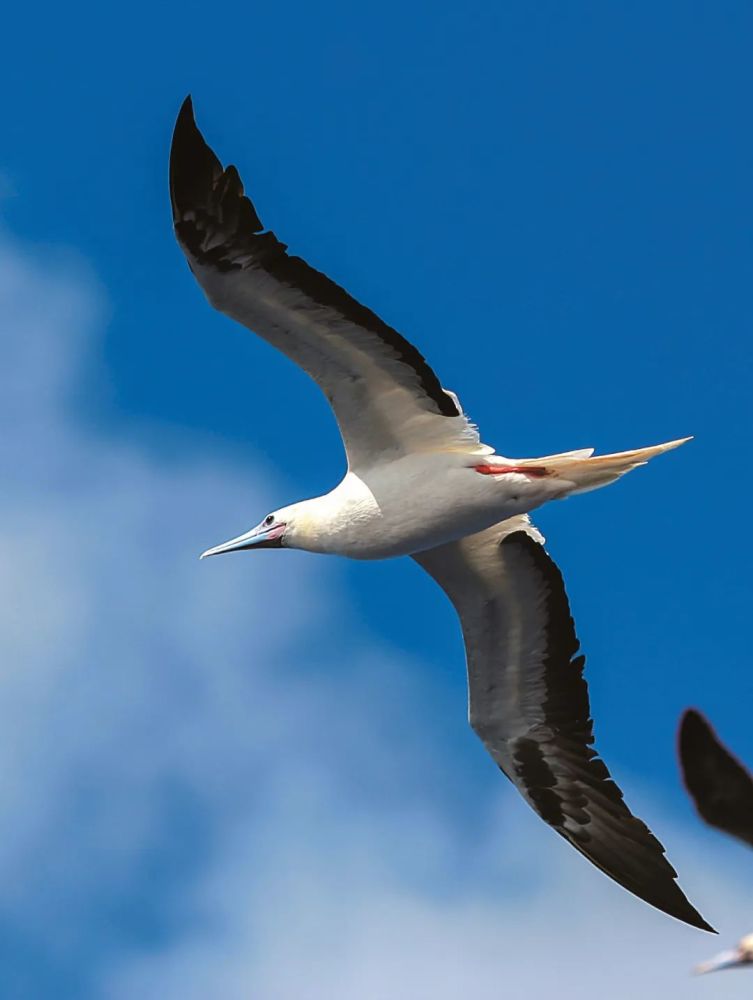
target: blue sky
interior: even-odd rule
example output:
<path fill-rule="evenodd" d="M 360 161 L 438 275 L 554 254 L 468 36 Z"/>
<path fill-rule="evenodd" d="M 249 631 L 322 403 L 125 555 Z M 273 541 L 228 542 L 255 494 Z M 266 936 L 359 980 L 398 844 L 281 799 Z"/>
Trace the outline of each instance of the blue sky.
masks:
<path fill-rule="evenodd" d="M 708 996 L 706 982 L 688 984 L 684 971 L 715 944 L 646 909 L 579 861 L 512 796 L 466 725 L 462 648 L 443 595 L 407 560 L 365 566 L 278 552 L 197 563 L 198 551 L 247 528 L 275 506 L 329 489 L 344 470 L 337 429 L 317 390 L 287 361 L 206 306 L 172 239 L 166 185 L 169 134 L 182 97 L 193 92 L 199 122 L 222 158 L 237 163 L 266 226 L 416 342 L 492 443 L 509 455 L 533 455 L 589 445 L 612 451 L 694 433 L 695 441 L 609 489 L 551 506 L 536 516 L 566 580 L 587 661 L 599 748 L 634 804 L 656 828 L 695 903 L 731 939 L 748 930 L 750 854 L 699 828 L 676 780 L 674 725 L 687 703 L 705 709 L 734 748 L 751 762 L 749 616 L 753 546 L 748 536 L 752 298 L 753 140 L 749 124 L 751 10 L 747 4 L 564 4 L 358 5 L 229 5 L 213 14 L 203 4 L 20 6 L 5 14 L 0 202 L 3 434 L 1 734 L 0 960 L 6 997 L 251 997 L 258 1000 L 418 997 L 429 982 L 434 1000 L 502 981 L 535 1000 L 551 986 L 606 988 L 618 962 L 626 997 L 660 982 L 665 996 Z M 542 922 L 562 936 L 558 971 L 536 960 Z M 644 957 L 638 970 L 604 929 L 615 917 Z M 729 977 L 730 998 L 746 980 Z"/>

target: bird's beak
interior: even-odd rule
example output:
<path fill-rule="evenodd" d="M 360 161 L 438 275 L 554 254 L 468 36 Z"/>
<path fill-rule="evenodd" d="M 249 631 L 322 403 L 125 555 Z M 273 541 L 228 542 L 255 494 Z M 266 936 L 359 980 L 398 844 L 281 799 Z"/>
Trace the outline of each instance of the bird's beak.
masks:
<path fill-rule="evenodd" d="M 711 959 L 696 966 L 693 970 L 695 974 L 702 974 L 719 970 L 736 967 L 746 964 L 738 950 L 732 949 L 720 953 Z"/>
<path fill-rule="evenodd" d="M 257 548 L 272 547 L 281 547 L 286 524 L 276 524 L 268 528 L 263 524 L 242 535 L 207 550 L 201 554 L 200 559 L 228 552 Z"/>

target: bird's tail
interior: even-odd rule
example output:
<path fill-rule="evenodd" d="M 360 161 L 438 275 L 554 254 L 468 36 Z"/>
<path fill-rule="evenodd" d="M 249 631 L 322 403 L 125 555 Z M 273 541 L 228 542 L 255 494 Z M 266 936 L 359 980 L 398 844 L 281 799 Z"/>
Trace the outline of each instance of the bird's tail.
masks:
<path fill-rule="evenodd" d="M 613 482 L 626 473 L 648 462 L 651 458 L 678 447 L 692 439 L 688 437 L 650 447 L 600 456 L 593 456 L 593 449 L 585 449 L 558 454 L 535 459 L 515 461 L 515 467 L 525 474 L 528 466 L 531 470 L 531 475 L 538 477 L 551 477 L 552 486 L 557 480 L 566 487 L 559 496 L 570 496 L 599 488 Z"/>

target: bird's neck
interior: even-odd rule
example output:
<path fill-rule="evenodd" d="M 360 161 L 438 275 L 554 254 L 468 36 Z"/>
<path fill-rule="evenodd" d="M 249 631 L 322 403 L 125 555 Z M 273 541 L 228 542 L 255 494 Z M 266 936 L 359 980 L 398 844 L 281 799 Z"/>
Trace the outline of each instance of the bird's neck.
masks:
<path fill-rule="evenodd" d="M 353 539 L 365 530 L 379 513 L 379 508 L 371 492 L 358 477 L 349 472 L 338 486 L 327 494 L 299 502 L 288 509 L 291 514 L 291 527 L 290 536 L 286 536 L 286 543 L 293 547 L 313 552 L 329 554 L 349 554 Z"/>

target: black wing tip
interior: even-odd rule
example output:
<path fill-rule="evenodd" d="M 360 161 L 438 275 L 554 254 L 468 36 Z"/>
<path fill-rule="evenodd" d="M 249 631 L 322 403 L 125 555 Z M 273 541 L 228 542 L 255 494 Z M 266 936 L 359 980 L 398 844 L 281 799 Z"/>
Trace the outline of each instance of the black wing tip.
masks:
<path fill-rule="evenodd" d="M 673 897 L 665 902 L 649 896 L 640 897 L 661 912 L 681 922 L 700 930 L 714 934 L 718 934 L 717 930 L 706 920 L 687 898 L 677 882 L 673 880 Z"/>
<path fill-rule="evenodd" d="M 221 165 L 205 141 L 195 121 L 192 97 L 190 93 L 183 101 L 176 119 L 171 144 L 169 164 L 169 183 L 174 222 L 179 222 L 182 216 L 193 208 L 198 194 L 203 189 L 211 188 L 213 176 L 221 169 Z"/>
<path fill-rule="evenodd" d="M 722 742 L 708 718 L 700 711 L 692 707 L 683 711 L 678 728 L 677 741 L 677 751 L 683 780 L 692 797 L 695 798 L 695 793 L 690 786 L 695 784 L 694 779 L 700 765 L 701 760 L 710 756 L 717 757 L 721 755 L 732 757 L 731 753 Z"/>
<path fill-rule="evenodd" d="M 677 732 L 677 748 L 681 766 L 683 766 L 689 755 L 698 749 L 699 742 L 705 741 L 713 734 L 713 730 L 707 718 L 697 709 L 689 707 L 681 714 Z"/>
<path fill-rule="evenodd" d="M 193 213 L 198 206 L 203 206 L 211 196 L 214 186 L 223 173 L 222 163 L 206 141 L 196 122 L 192 98 L 190 94 L 182 102 L 174 127 L 170 152 L 169 167 L 170 192 L 174 223 L 178 223 L 186 213 Z"/>
<path fill-rule="evenodd" d="M 218 267 L 233 266 L 223 261 L 223 253 L 238 241 L 242 242 L 262 230 L 262 225 L 250 200 L 245 195 L 236 167 L 230 166 L 226 169 L 204 138 L 196 122 L 192 97 L 189 93 L 183 102 L 177 116 L 172 139 L 169 163 L 169 184 L 174 226 L 179 240 L 187 251 L 197 257 L 208 256 L 205 245 L 208 238 L 217 248 L 214 262 Z"/>
<path fill-rule="evenodd" d="M 670 909 L 663 910 L 669 915 L 697 929 L 716 935 L 718 931 L 704 919 L 702 915 L 687 900 L 687 909 L 683 908 L 682 912 L 675 912 Z"/>
<path fill-rule="evenodd" d="M 171 167 L 180 165 L 182 154 L 196 144 L 197 138 L 202 145 L 206 145 L 196 123 L 192 97 L 189 93 L 181 104 L 174 126 L 170 153 Z"/>
<path fill-rule="evenodd" d="M 624 890 L 664 914 L 690 926 L 714 934 L 718 933 L 691 903 L 678 883 L 677 874 L 667 858 L 664 848 L 643 822 L 636 817 L 624 805 L 628 818 L 640 826 L 650 840 L 643 845 L 650 850 L 645 855 L 643 870 L 629 870 L 621 864 L 615 864 L 613 851 L 610 859 L 603 852 L 573 837 L 565 828 L 555 827 L 556 831 L 562 836 L 588 860 Z"/>
<path fill-rule="evenodd" d="M 719 932 L 711 925 L 696 911 L 695 912 L 698 919 L 697 922 L 691 922 L 691 926 L 694 926 L 699 929 L 717 935 Z"/>
<path fill-rule="evenodd" d="M 675 889 L 681 901 L 666 906 L 647 900 L 666 914 L 688 925 L 712 934 L 718 934 L 717 930 L 709 923 L 705 919 L 687 898 L 678 884 L 674 882 Z"/>
<path fill-rule="evenodd" d="M 687 707 L 681 715 L 679 726 L 679 731 L 681 735 L 688 732 L 712 729 L 711 728 L 709 721 L 705 715 L 697 709 L 693 707 Z"/>

